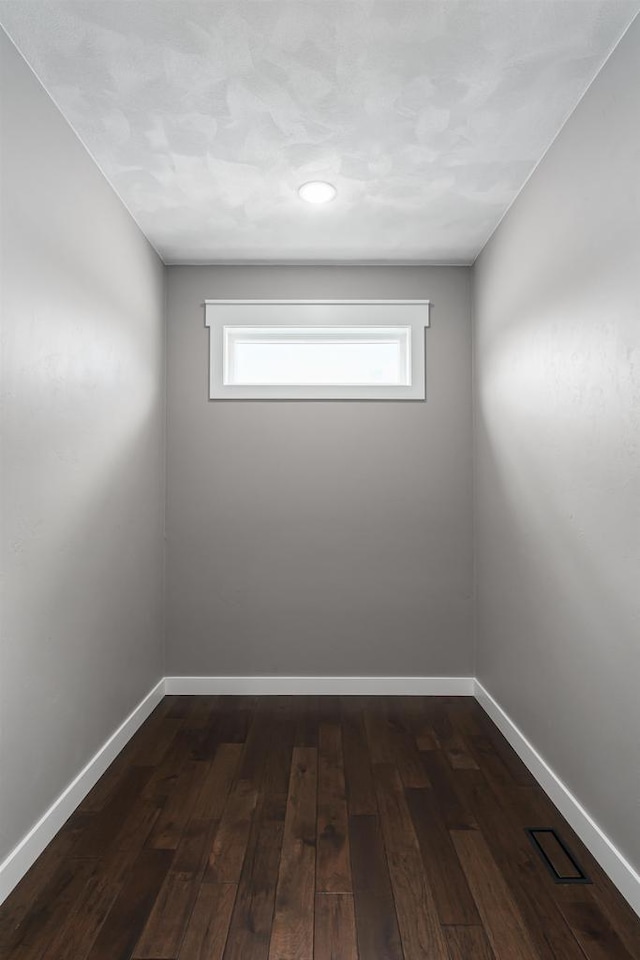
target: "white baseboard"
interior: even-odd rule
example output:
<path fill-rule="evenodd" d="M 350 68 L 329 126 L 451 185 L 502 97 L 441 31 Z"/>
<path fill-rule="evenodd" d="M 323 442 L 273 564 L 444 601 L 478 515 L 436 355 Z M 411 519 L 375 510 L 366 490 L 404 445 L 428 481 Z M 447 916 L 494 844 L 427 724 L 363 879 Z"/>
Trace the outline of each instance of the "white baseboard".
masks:
<path fill-rule="evenodd" d="M 314 677 L 263 676 L 242 677 L 165 677 L 166 694 L 189 695 L 217 694 L 250 695 L 339 695 L 468 696 L 474 696 L 474 679 L 470 677 Z"/>
<path fill-rule="evenodd" d="M 153 688 L 102 746 L 74 779 L 0 865 L 0 905 L 11 891 L 15 887 L 122 749 L 162 699 L 165 691 L 164 678 Z"/>
<path fill-rule="evenodd" d="M 476 679 L 475 684 L 475 695 L 477 700 L 505 737 L 538 782 L 634 910 L 640 916 L 640 876 L 607 836 L 498 703 Z"/>

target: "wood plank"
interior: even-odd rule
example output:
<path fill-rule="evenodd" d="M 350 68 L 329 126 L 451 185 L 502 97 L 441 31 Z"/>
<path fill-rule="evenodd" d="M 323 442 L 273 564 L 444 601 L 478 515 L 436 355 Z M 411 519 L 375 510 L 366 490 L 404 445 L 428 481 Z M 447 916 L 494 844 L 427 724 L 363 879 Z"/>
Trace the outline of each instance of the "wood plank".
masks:
<path fill-rule="evenodd" d="M 479 926 L 445 926 L 444 932 L 448 947 L 451 960 L 495 960 L 495 956 L 483 928 Z"/>
<path fill-rule="evenodd" d="M 139 854 L 133 847 L 126 850 L 115 849 L 98 863 L 95 875 L 91 876 L 78 895 L 68 911 L 59 918 L 52 936 L 47 938 L 47 956 L 55 957 L 55 960 L 78 960 L 86 957 L 124 884 L 126 878 Z M 90 861 L 77 861 L 81 863 Z"/>
<path fill-rule="evenodd" d="M 316 891 L 326 893 L 352 893 L 348 834 L 348 822 L 342 749 L 341 729 L 339 723 L 322 723 L 319 728 L 318 767 L 317 859 L 316 876 Z"/>
<path fill-rule="evenodd" d="M 137 745 L 134 737 L 116 757 L 94 786 L 80 803 L 78 810 L 85 813 L 95 814 L 102 811 L 129 773 L 132 767 L 132 759 Z"/>
<path fill-rule="evenodd" d="M 178 719 L 182 720 L 189 717 L 200 698 L 193 696 L 172 694 L 174 695 L 168 695 L 164 698 L 165 716 L 172 719 Z"/>
<path fill-rule="evenodd" d="M 171 868 L 171 872 L 186 880 L 194 880 L 201 882 L 208 863 L 209 856 L 218 827 L 218 820 L 202 820 L 192 819 L 187 825 L 179 843 Z"/>
<path fill-rule="evenodd" d="M 72 912 L 81 892 L 95 873 L 96 867 L 95 861 L 76 861 L 64 862 L 43 889 L 30 910 L 13 932 L 3 956 L 15 960 L 41 960 L 43 946 L 55 935 L 59 917 L 63 917 Z"/>
<path fill-rule="evenodd" d="M 213 844 L 204 878 L 206 883 L 239 882 L 250 833 L 253 816 L 257 801 L 257 792 L 253 784 L 243 781 L 239 781 L 229 795 Z"/>
<path fill-rule="evenodd" d="M 226 695 L 220 698 L 220 709 L 214 713 L 214 726 L 219 737 L 219 743 L 242 743 L 246 741 L 249 729 L 253 721 L 256 701 L 254 697 L 242 695 Z"/>
<path fill-rule="evenodd" d="M 412 728 L 417 747 L 420 752 L 430 751 L 439 749 L 439 744 L 431 723 L 430 718 L 433 714 L 432 702 L 433 698 L 429 697 L 414 698 L 416 706 L 412 712 Z"/>
<path fill-rule="evenodd" d="M 110 847 L 116 843 L 134 803 L 140 795 L 152 772 L 151 767 L 131 767 L 123 776 L 119 784 L 102 810 L 94 815 L 89 826 L 82 832 L 71 854 L 77 858 L 98 858 L 104 855 Z"/>
<path fill-rule="evenodd" d="M 166 801 L 156 822 L 148 842 L 149 846 L 159 849 L 175 850 L 178 846 L 181 838 L 191 817 L 208 771 L 207 763 L 189 760 L 180 771 L 174 790 Z"/>
<path fill-rule="evenodd" d="M 173 857 L 173 851 L 161 849 L 144 849 L 140 855 L 107 916 L 94 943 L 87 956 L 87 960 L 130 960 L 134 948 L 171 864 Z"/>
<path fill-rule="evenodd" d="M 495 784 L 498 790 L 509 791 L 517 786 L 510 771 L 496 751 L 491 738 L 484 736 L 473 736 L 466 738 L 477 762 L 476 769 L 481 769 L 486 780 L 491 784 Z"/>
<path fill-rule="evenodd" d="M 345 894 L 317 894 L 315 910 L 315 933 L 314 960 L 358 960 L 353 896 Z"/>
<path fill-rule="evenodd" d="M 372 765 L 390 763 L 395 762 L 395 753 L 392 734 L 383 704 L 374 698 L 365 698 L 364 721 L 369 756 Z"/>
<path fill-rule="evenodd" d="M 163 753 L 179 731 L 182 721 L 167 719 L 163 700 L 123 748 L 109 767 L 81 803 L 79 809 L 88 812 L 97 812 L 103 809 L 105 804 L 121 781 L 123 775 L 133 766 L 154 766 L 158 761 L 158 755 Z"/>
<path fill-rule="evenodd" d="M 227 943 L 223 960 L 267 960 L 269 948 L 284 827 L 284 821 L 263 818 L 262 807 L 256 816 L 242 871 Z"/>
<path fill-rule="evenodd" d="M 358 816 L 349 818 L 349 829 L 357 936 L 360 960 L 403 960 L 395 907 L 379 822 L 377 816 Z"/>
<path fill-rule="evenodd" d="M 432 788 L 406 791 L 407 803 L 420 848 L 423 866 L 432 892 L 441 924 L 452 925 L 480 925 L 481 921 L 448 831 L 442 818 Z"/>
<path fill-rule="evenodd" d="M 254 710 L 247 707 L 246 697 L 228 695 L 219 697 L 215 708 L 211 713 L 208 724 L 198 742 L 198 758 L 207 761 L 212 761 L 221 743 L 231 743 L 242 744 L 246 741 L 249 729 L 253 719 Z"/>
<path fill-rule="evenodd" d="M 455 728 L 448 709 L 437 711 L 431 715 L 431 726 L 439 744 L 439 748 L 444 754 L 453 769 L 478 769 L 477 762 L 460 732 Z"/>
<path fill-rule="evenodd" d="M 323 695 L 318 697 L 318 703 L 317 710 L 319 723 L 340 724 L 342 715 L 341 698 L 339 695 Z"/>
<path fill-rule="evenodd" d="M 38 953 L 38 957 L 55 957 L 55 960 L 75 960 L 86 957 L 109 913 L 122 886 L 122 882 L 114 882 L 102 873 L 90 879 L 77 899 L 75 907 L 57 922 L 52 936 L 47 938 L 47 954 Z"/>
<path fill-rule="evenodd" d="M 181 879 L 177 876 L 169 873 L 159 892 L 141 935 L 132 955 L 133 960 L 166 960 L 175 960 L 197 897 L 197 885 L 192 881 Z"/>
<path fill-rule="evenodd" d="M 46 848 L 21 881 L 0 907 L 0 957 L 3 950 L 8 952 L 8 947 L 19 925 L 33 908 L 43 890 L 61 868 L 79 838 L 79 831 L 69 828 L 69 820 Z"/>
<path fill-rule="evenodd" d="M 294 727 L 288 710 L 280 710 L 273 718 L 272 725 L 273 741 L 267 753 L 261 774 L 260 789 L 265 800 L 273 801 L 276 806 L 282 805 L 282 820 L 284 820 L 284 813 L 287 798 L 292 760 L 294 740 Z"/>
<path fill-rule="evenodd" d="M 398 697 L 387 698 L 386 710 L 388 719 L 389 734 L 393 752 L 393 762 L 397 768 L 405 788 L 424 788 L 431 785 L 421 759 L 413 731 L 413 719 L 415 707 L 409 703 L 414 698 Z"/>
<path fill-rule="evenodd" d="M 295 725 L 294 746 L 299 747 L 317 747 L 318 737 L 319 707 L 317 696 L 301 696 L 292 698 L 291 708 L 293 712 Z"/>
<path fill-rule="evenodd" d="M 263 770 L 272 749 L 277 740 L 278 733 L 282 730 L 282 720 L 283 716 L 290 718 L 291 712 L 290 697 L 263 697 L 260 702 L 254 714 L 247 736 L 241 765 L 237 775 L 239 779 L 257 784 L 261 783 Z M 293 723 L 290 719 L 290 724 L 293 728 Z"/>
<path fill-rule="evenodd" d="M 155 801 L 146 799 L 144 789 L 130 807 L 129 811 L 124 813 L 122 822 L 105 857 L 109 857 L 113 849 L 139 851 L 146 842 L 155 826 L 161 811 L 161 806 Z"/>
<path fill-rule="evenodd" d="M 342 711 L 342 728 L 345 782 L 349 815 L 353 816 L 378 814 L 364 722 L 358 699 L 342 697 L 341 701 Z"/>
<path fill-rule="evenodd" d="M 317 778 L 317 749 L 308 747 L 294 747 L 283 841 L 269 954 L 270 960 L 313 960 L 313 939 L 314 927 L 316 812 Z"/>
<path fill-rule="evenodd" d="M 236 884 L 212 883 L 201 886 L 178 956 L 180 960 L 222 960 L 226 942 L 237 889 Z"/>
<path fill-rule="evenodd" d="M 475 817 L 468 804 L 458 792 L 450 766 L 439 750 L 421 753 L 422 761 L 426 770 L 436 798 L 440 814 L 448 830 L 476 829 L 478 825 Z"/>
<path fill-rule="evenodd" d="M 391 764 L 373 766 L 382 829 L 404 953 L 417 957 L 426 956 L 435 960 L 448 960 L 447 948 L 440 925 L 434 898 L 426 877 L 416 836 L 414 831 L 399 775 Z"/>
<path fill-rule="evenodd" d="M 414 722 L 414 734 L 417 747 L 420 752 L 436 750 L 440 748 L 437 739 L 429 721 L 425 718 L 421 717 Z"/>
<path fill-rule="evenodd" d="M 209 741 L 216 711 L 222 697 L 218 695 L 195 696 L 193 707 L 188 715 L 182 722 L 181 734 L 190 744 L 188 759 L 208 762 L 213 758 L 209 751 Z"/>
<path fill-rule="evenodd" d="M 182 728 L 178 732 L 160 761 L 152 770 L 151 775 L 142 792 L 143 797 L 153 803 L 163 805 L 176 788 L 181 773 L 189 762 L 193 760 L 192 754 L 194 750 L 195 734 Z"/>
<path fill-rule="evenodd" d="M 77 960 L 86 956 L 140 854 L 153 821 L 151 816 L 146 824 L 135 813 L 135 808 L 144 809 L 146 803 L 139 797 L 133 812 L 126 818 L 130 828 L 130 833 L 126 844 L 113 845 L 102 859 L 97 862 L 95 875 L 91 877 L 79 894 L 72 908 L 60 919 L 54 936 L 48 940 L 49 955 L 57 960 Z M 139 827 L 138 834 L 133 830 L 136 823 Z"/>
<path fill-rule="evenodd" d="M 521 915 L 511 895 L 509 888 L 491 855 L 484 838 L 479 831 L 452 831 L 453 842 L 482 919 L 483 925 L 497 960 L 539 960 L 539 955 L 535 949 Z"/>
<path fill-rule="evenodd" d="M 589 875 L 595 881 L 590 892 L 593 899 L 606 918 L 609 925 L 613 927 L 628 951 L 635 960 L 640 960 L 640 919 L 630 906 L 622 897 L 604 871 L 598 866 L 597 870 L 589 867 Z M 572 844 L 582 859 L 583 865 L 589 862 L 572 839 Z"/>
<path fill-rule="evenodd" d="M 241 761 L 244 745 L 235 743 L 222 743 L 218 747 L 213 760 L 209 765 L 200 790 L 192 809 L 192 816 L 197 819 L 210 819 L 217 820 L 221 818 L 228 795 L 237 773 Z"/>
<path fill-rule="evenodd" d="M 623 942 L 593 898 L 588 887 L 562 885 L 557 894 L 561 911 L 588 960 L 634 960 L 633 956 L 626 948 Z"/>
<path fill-rule="evenodd" d="M 183 718 L 183 729 L 189 732 L 198 731 L 204 729 L 208 729 L 212 722 L 212 717 L 220 702 L 221 696 L 216 694 L 199 694 L 188 698 L 180 697 L 179 699 L 189 700 L 190 704 Z"/>
<path fill-rule="evenodd" d="M 133 746 L 131 764 L 137 766 L 155 766 L 159 764 L 173 743 L 183 725 L 183 720 L 162 717 L 154 724 L 143 727 L 139 732 L 140 736 L 136 737 Z"/>
<path fill-rule="evenodd" d="M 215 821 L 191 821 L 184 832 L 169 871 L 156 899 L 133 954 L 135 960 L 168 958 L 172 960 L 177 957 L 196 899 L 203 874 L 207 864 L 207 852 L 210 848 L 215 830 Z"/>

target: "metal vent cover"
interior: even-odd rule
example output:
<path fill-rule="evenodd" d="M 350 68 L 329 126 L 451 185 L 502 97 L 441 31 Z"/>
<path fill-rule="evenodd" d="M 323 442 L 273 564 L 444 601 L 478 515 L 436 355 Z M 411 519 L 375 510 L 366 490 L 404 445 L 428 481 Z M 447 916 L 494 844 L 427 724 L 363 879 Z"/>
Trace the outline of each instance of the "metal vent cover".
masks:
<path fill-rule="evenodd" d="M 592 884 L 591 880 L 582 868 L 571 851 L 555 829 L 547 827 L 524 828 L 531 841 L 555 883 L 562 884 Z"/>

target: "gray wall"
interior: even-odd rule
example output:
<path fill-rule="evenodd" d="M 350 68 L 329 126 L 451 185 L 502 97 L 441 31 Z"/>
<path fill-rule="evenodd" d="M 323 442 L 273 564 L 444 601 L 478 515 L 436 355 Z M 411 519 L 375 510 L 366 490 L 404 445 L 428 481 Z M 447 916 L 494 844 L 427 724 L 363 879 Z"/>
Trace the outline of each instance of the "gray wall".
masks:
<path fill-rule="evenodd" d="M 471 595 L 472 591 L 470 270 L 462 268 L 280 267 L 173 267 L 168 270 L 168 464 L 167 674 L 172 675 L 470 675 L 472 671 Z M 203 300 L 213 298 L 430 298 L 434 304 L 428 340 L 428 402 L 208 402 L 208 333 L 204 325 Z"/>
<path fill-rule="evenodd" d="M 14 846 L 162 674 L 163 368 L 163 267 L 64 120 L 7 39 L 0 30 L 1 89 L 10 92 L 2 101 L 2 386 L 3 412 L 2 569 L 4 584 L 0 650 L 0 860 Z"/>
<path fill-rule="evenodd" d="M 640 304 L 640 23 L 634 23 L 533 176 L 477 263 L 475 271 L 476 319 L 478 654 L 477 675 L 637 869 L 640 865 Z"/>

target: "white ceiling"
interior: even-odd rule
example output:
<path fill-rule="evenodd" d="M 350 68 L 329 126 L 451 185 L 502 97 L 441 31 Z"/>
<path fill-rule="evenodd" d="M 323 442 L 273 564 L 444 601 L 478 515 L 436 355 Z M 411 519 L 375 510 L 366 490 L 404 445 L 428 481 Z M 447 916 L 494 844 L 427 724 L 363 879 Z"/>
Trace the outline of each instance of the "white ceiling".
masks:
<path fill-rule="evenodd" d="M 1 0 L 0 20 L 166 262 L 231 261 L 388 261 L 471 262 L 639 8 L 640 0 L 439 0 L 268 0 L 194 3 L 189 0 Z M 295 194 L 299 184 L 313 178 L 328 179 L 338 186 L 338 199 L 323 208 L 307 206 Z"/>

